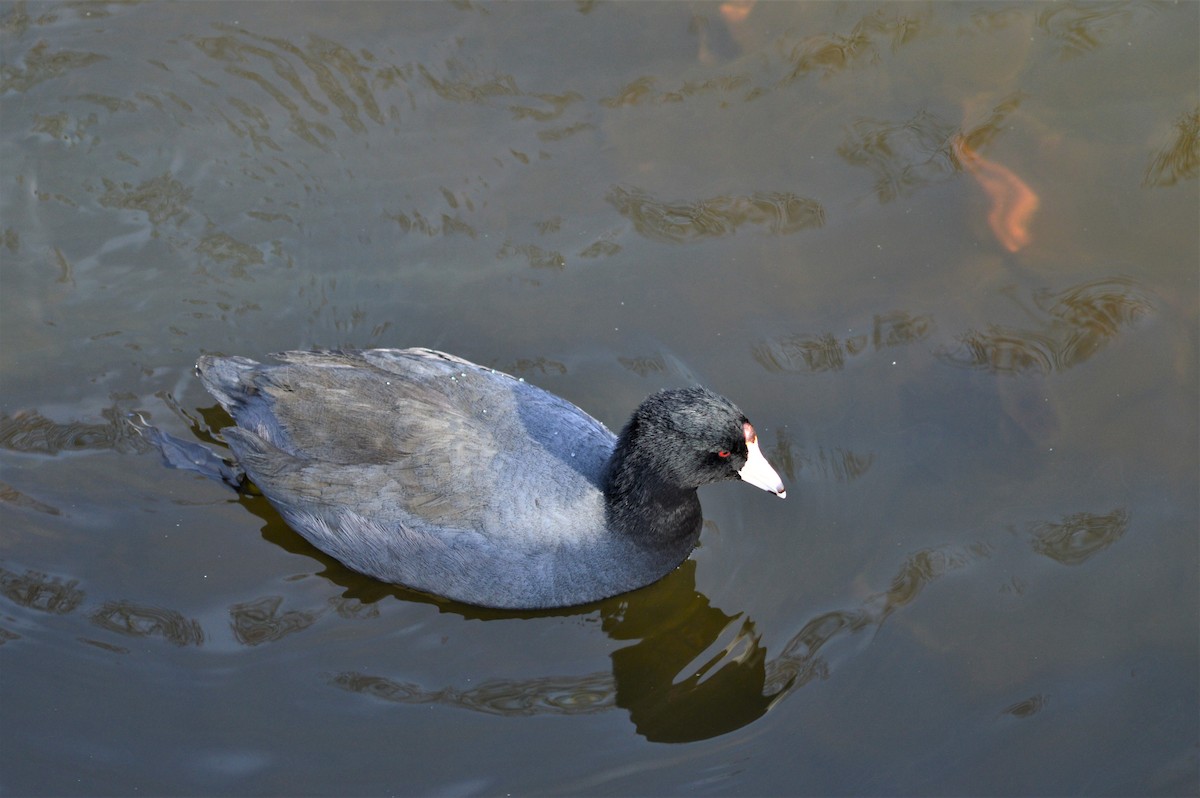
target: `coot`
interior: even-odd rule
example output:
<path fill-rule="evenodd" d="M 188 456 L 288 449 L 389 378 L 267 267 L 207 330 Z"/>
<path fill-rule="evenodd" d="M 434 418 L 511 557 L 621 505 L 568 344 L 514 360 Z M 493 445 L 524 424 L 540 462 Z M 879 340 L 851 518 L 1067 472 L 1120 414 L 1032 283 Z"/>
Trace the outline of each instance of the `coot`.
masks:
<path fill-rule="evenodd" d="M 262 364 L 243 357 L 201 356 L 195 367 L 205 386 L 237 422 L 221 432 L 244 470 L 289 524 L 315 546 L 355 570 L 381 580 L 476 605 L 519 610 L 584 604 L 653 583 L 679 565 L 695 546 L 703 523 L 696 488 L 711 482 L 739 479 L 783 497 L 785 487 L 761 453 L 753 426 L 732 402 L 702 387 L 659 391 L 640 404 L 619 436 L 575 406 L 524 381 L 445 353 L 424 349 L 379 349 L 360 351 L 292 351 L 274 355 L 279 364 Z"/>

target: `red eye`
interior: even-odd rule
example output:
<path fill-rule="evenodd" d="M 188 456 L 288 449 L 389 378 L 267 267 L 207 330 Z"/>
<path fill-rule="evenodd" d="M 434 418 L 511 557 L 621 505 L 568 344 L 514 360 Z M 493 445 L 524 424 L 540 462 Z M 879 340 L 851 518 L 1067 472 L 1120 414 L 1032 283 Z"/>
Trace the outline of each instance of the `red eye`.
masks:
<path fill-rule="evenodd" d="M 718 457 L 723 458 L 727 458 L 730 456 L 730 452 L 726 450 L 722 450 L 717 452 Z"/>

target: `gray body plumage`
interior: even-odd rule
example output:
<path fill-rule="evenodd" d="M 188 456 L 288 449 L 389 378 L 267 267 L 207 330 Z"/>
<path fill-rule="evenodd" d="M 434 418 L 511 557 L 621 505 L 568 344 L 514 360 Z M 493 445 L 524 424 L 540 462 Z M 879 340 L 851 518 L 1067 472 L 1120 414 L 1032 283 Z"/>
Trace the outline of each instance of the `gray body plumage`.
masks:
<path fill-rule="evenodd" d="M 521 380 L 427 348 L 354 352 L 287 352 L 276 356 L 280 363 L 266 365 L 241 357 L 201 357 L 196 368 L 205 385 L 238 424 L 221 432 L 246 472 L 292 527 L 317 547 L 353 569 L 376 578 L 473 604 L 513 608 L 542 608 L 583 603 L 637 588 L 660 578 L 689 556 L 699 534 L 699 504 L 693 488 L 683 500 L 682 527 L 667 535 L 644 540 L 611 528 L 604 493 L 608 464 L 617 439 L 603 425 L 573 405 Z"/>

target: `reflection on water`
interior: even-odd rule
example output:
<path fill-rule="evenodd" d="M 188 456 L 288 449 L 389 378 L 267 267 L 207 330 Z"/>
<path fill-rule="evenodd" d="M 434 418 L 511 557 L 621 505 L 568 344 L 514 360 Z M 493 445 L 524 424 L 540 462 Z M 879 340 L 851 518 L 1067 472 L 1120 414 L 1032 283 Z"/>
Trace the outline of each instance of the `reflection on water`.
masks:
<path fill-rule="evenodd" d="M 64 580 L 36 571 L 28 570 L 23 574 L 17 574 L 0 566 L 0 594 L 13 603 L 19 606 L 54 614 L 70 614 L 84 601 L 86 594 L 77 588 L 78 580 Z"/>
<path fill-rule="evenodd" d="M 108 422 L 103 424 L 75 421 L 60 423 L 46 418 L 36 411 L 18 411 L 10 415 L 0 414 L 0 449 L 31 454 L 54 455 L 64 451 L 109 450 L 126 453 L 149 451 L 152 447 L 127 423 L 125 410 L 116 405 L 99 411 Z"/>
<path fill-rule="evenodd" d="M 117 184 L 106 178 L 102 179 L 105 191 L 96 201 L 103 207 L 145 212 L 151 224 L 155 228 L 168 221 L 174 221 L 177 226 L 189 218 L 188 204 L 193 192 L 167 172 L 134 186 L 127 182 Z"/>
<path fill-rule="evenodd" d="M 972 164 L 981 160 L 974 152 L 985 146 L 1005 128 L 1007 117 L 1020 106 L 1022 96 L 1014 93 L 997 103 L 982 120 L 965 129 L 962 123 L 945 120 L 923 108 L 913 116 L 900 122 L 868 118 L 855 119 L 837 150 L 839 155 L 850 164 L 867 168 L 876 176 L 876 195 L 881 202 L 886 202 L 947 178 L 964 169 L 972 171 Z M 964 162 L 964 149 L 967 153 L 970 163 Z"/>
<path fill-rule="evenodd" d="M 878 628 L 895 612 L 915 601 L 925 587 L 948 573 L 991 556 L 987 545 L 921 550 L 906 560 L 886 591 L 868 596 L 858 608 L 821 613 L 808 622 L 769 659 L 751 620 L 739 614 L 731 616 L 713 607 L 694 587 L 694 561 L 689 560 L 661 582 L 642 591 L 602 602 L 599 610 L 605 632 L 614 639 L 637 641 L 612 653 L 613 674 L 594 673 L 579 677 L 542 677 L 524 680 L 494 680 L 467 690 L 422 687 L 415 684 L 355 671 L 340 672 L 330 679 L 338 687 L 393 702 L 407 704 L 435 703 L 496 714 L 587 714 L 615 708 L 626 709 L 640 734 L 656 742 L 683 742 L 719 736 L 752 722 L 793 691 L 830 675 L 832 667 L 824 652 L 835 639 Z"/>
<path fill-rule="evenodd" d="M 1200 108 L 1181 116 L 1175 123 L 1176 136 L 1174 141 L 1166 145 L 1154 155 L 1147 167 L 1143 181 L 1143 186 L 1169 187 L 1182 180 L 1193 179 L 1200 175 Z"/>
<path fill-rule="evenodd" d="M 1039 291 L 1032 296 L 1034 308 L 1025 308 L 1039 323 L 1031 329 L 992 325 L 958 334 L 958 345 L 937 347 L 933 352 L 948 364 L 1010 374 L 1030 372 L 1044 374 L 1069 368 L 1086 361 L 1139 320 L 1153 313 L 1154 303 L 1147 291 L 1130 278 L 1116 277 L 1083 283 L 1059 292 Z M 753 358 L 770 372 L 816 373 L 843 370 L 848 358 L 893 347 L 917 343 L 929 339 L 935 323 L 931 316 L 896 312 L 874 317 L 874 331 L 840 338 L 830 333 L 784 335 L 768 338 L 754 345 Z"/>
<path fill-rule="evenodd" d="M 747 75 L 731 75 L 712 78 L 701 81 L 686 81 L 674 88 L 659 90 L 657 78 L 650 76 L 643 76 L 621 88 L 616 95 L 600 99 L 600 105 L 609 108 L 633 107 L 647 104 L 656 104 L 681 102 L 686 98 L 713 93 L 722 94 L 737 92 L 745 100 L 754 99 L 758 90 L 742 91 L 750 86 L 751 80 Z"/>
<path fill-rule="evenodd" d="M 316 620 L 315 614 L 292 610 L 279 612 L 284 598 L 278 596 L 268 596 L 252 601 L 233 605 L 230 609 L 234 636 L 243 645 L 253 646 L 268 642 L 275 642 L 288 635 L 311 626 Z"/>
<path fill-rule="evenodd" d="M 762 228 L 773 234 L 788 235 L 806 229 L 821 227 L 824 223 L 824 209 L 817 201 L 786 192 L 757 192 L 750 196 L 720 196 L 689 202 L 666 202 L 653 197 L 639 188 L 618 186 L 611 189 L 606 198 L 620 214 L 630 220 L 639 233 L 653 240 L 680 243 L 706 238 L 732 235 L 739 227 L 748 225 Z"/>
<path fill-rule="evenodd" d="M 527 244 L 518 245 L 507 239 L 495 256 L 500 259 L 518 256 L 523 258 L 531 268 L 561 270 L 566 267 L 566 259 L 559 251 L 545 250 L 537 245 Z"/>
<path fill-rule="evenodd" d="M 199 622 L 185 617 L 178 611 L 140 604 L 125 600 L 106 602 L 90 614 L 89 619 L 100 628 L 133 637 L 160 637 L 179 646 L 202 645 L 205 637 Z"/>
<path fill-rule="evenodd" d="M 929 20 L 928 12 L 919 15 L 909 14 L 910 6 L 903 6 L 903 13 L 894 7 L 877 10 L 863 17 L 852 28 L 848 34 L 822 34 L 806 36 L 790 48 L 786 55 L 786 61 L 792 65 L 783 81 L 785 85 L 815 72 L 825 77 L 851 67 L 867 65 L 878 60 L 884 52 L 891 51 L 913 40 Z"/>
<path fill-rule="evenodd" d="M 752 722 L 790 693 L 831 674 L 830 645 L 837 639 L 881 627 L 893 614 L 916 601 L 926 587 L 943 576 L 993 556 L 993 547 L 983 542 L 919 550 L 905 559 L 886 591 L 868 595 L 857 607 L 824 612 L 810 619 L 770 658 L 752 621 L 741 613 L 731 615 L 713 606 L 695 587 L 695 560 L 689 560 L 657 584 L 592 606 L 539 613 L 511 613 L 457 605 L 377 583 L 373 597 L 331 598 L 329 603 L 341 617 L 364 619 L 378 618 L 378 599 L 392 595 L 436 603 L 444 611 L 489 618 L 586 615 L 598 612 L 603 631 L 614 640 L 631 642 L 612 653 L 612 673 L 487 680 L 471 688 L 433 687 L 352 669 L 326 676 L 334 687 L 397 704 L 437 704 L 497 715 L 577 715 L 624 708 L 640 734 L 656 742 L 684 742 L 720 736 Z M 1032 527 L 1033 549 L 1067 565 L 1079 565 L 1125 534 L 1129 512 L 1120 508 L 1106 516 L 1078 512 L 1060 521 Z M 99 629 L 139 638 L 158 637 L 179 646 L 202 646 L 207 638 L 201 624 L 177 611 L 126 600 L 109 600 L 85 615 Z M 283 597 L 266 596 L 229 607 L 235 641 L 249 647 L 278 642 L 315 624 L 324 611 L 282 610 Z M 33 571 L 20 574 L 0 568 L 0 595 L 17 606 L 63 616 L 76 612 L 87 599 L 77 582 Z M 1005 711 L 1023 717 L 1041 708 L 1023 702 Z M 328 576 L 350 573 L 333 561 L 309 550 L 329 564 Z M 0 640 L 19 639 L 18 632 L 0 628 Z M 271 513 L 262 500 L 250 499 L 256 512 Z M 127 651 L 104 641 L 83 640 L 89 644 Z M 292 532 L 294 549 L 304 551 L 307 545 Z"/>
<path fill-rule="evenodd" d="M 208 37 L 193 37 L 192 43 L 209 57 L 224 64 L 228 74 L 255 84 L 269 95 L 289 116 L 288 130 L 311 145 L 324 149 L 337 137 L 333 129 L 324 123 L 305 116 L 303 108 L 323 116 L 331 113 L 331 107 L 311 92 L 288 57 L 294 57 L 306 67 L 325 99 L 334 106 L 341 121 L 355 133 L 366 132 L 359 113 L 360 109 L 377 124 L 384 124 L 384 117 L 367 81 L 375 71 L 347 49 L 314 34 L 310 36 L 307 45 L 300 47 L 283 38 L 258 35 L 233 26 L 218 23 L 213 26 L 227 35 Z M 256 127 L 267 128 L 265 117 L 243 108 L 247 112 L 247 124 L 243 129 L 248 134 Z M 262 143 L 275 151 L 281 148 L 264 133 L 255 136 L 256 143 Z M 266 69 L 291 91 L 286 90 L 250 66 Z M 379 76 L 396 78 L 395 67 L 387 67 Z"/>
<path fill-rule="evenodd" d="M 956 171 L 950 143 L 957 126 L 923 109 L 912 118 L 899 122 L 863 118 L 855 120 L 838 149 L 838 154 L 850 164 L 866 168 L 874 174 L 876 194 L 882 203 L 911 193 L 916 189 L 940 180 Z"/>
<path fill-rule="evenodd" d="M 1049 703 L 1049 697 L 1042 694 L 1037 694 L 1026 699 L 1015 703 L 1005 708 L 1002 713 L 1018 718 L 1028 718 L 1033 716 L 1042 710 Z"/>
<path fill-rule="evenodd" d="M 767 371 L 813 373 L 842 370 L 846 363 L 846 359 L 869 351 L 878 352 L 884 349 L 915 343 L 927 339 L 933 330 L 933 318 L 928 315 L 915 315 L 900 311 L 874 316 L 872 333 L 862 333 L 843 338 L 839 338 L 829 333 L 781 336 L 762 341 L 753 347 L 753 356 Z"/>
<path fill-rule="evenodd" d="M 653 742 L 682 742 L 711 738 L 741 727 L 763 715 L 774 696 L 763 695 L 766 655 L 751 619 L 728 614 L 712 606 L 707 598 L 695 589 L 695 562 L 690 560 L 671 575 L 671 581 L 648 593 L 645 601 L 637 601 L 635 595 L 613 599 L 601 604 L 602 628 L 612 639 L 636 641 L 611 653 L 617 705 L 627 710 L 638 732 Z"/>
<path fill-rule="evenodd" d="M 590 714 L 615 708 L 615 691 L 612 674 L 601 673 L 578 677 L 545 677 L 521 681 L 505 680 L 489 681 L 468 689 L 444 688 L 429 691 L 416 684 L 350 671 L 333 674 L 329 683 L 344 690 L 399 704 L 419 704 L 436 703 L 491 714 L 518 716 L 545 714 L 569 715 Z"/>
<path fill-rule="evenodd" d="M 1070 2 L 1051 6 L 1039 12 L 1036 17 L 1037 27 L 1061 43 L 1061 55 L 1063 59 L 1075 58 L 1095 50 L 1118 35 L 1117 31 L 1125 30 L 1140 19 L 1155 14 L 1155 3 L 1135 3 L 1101 4 Z"/>
<path fill-rule="evenodd" d="M 781 430 L 776 434 L 776 443 L 770 450 L 772 454 L 770 462 L 782 464 L 778 467 L 787 474 L 789 481 L 796 481 L 796 475 L 802 470 L 839 483 L 851 482 L 861 477 L 869 471 L 876 459 L 875 453 L 860 453 L 840 448 L 827 449 L 819 446 L 813 453 L 797 456 L 792 453 L 790 441 L 785 431 Z"/>
<path fill-rule="evenodd" d="M 84 68 L 101 61 L 107 60 L 107 56 L 95 53 L 65 50 L 49 53 L 49 42 L 40 41 L 28 50 L 24 57 L 24 70 L 9 63 L 0 65 L 0 92 L 10 91 L 25 92 L 42 82 L 60 77 L 70 71 Z M 46 24 L 52 20 L 42 16 L 36 24 Z M 16 22 L 16 26 L 20 29 L 29 22 L 26 16 L 23 22 Z M 15 23 L 9 19 L 10 26 Z"/>
<path fill-rule="evenodd" d="M 1032 531 L 1034 550 L 1065 565 L 1079 565 L 1110 546 L 1126 533 L 1129 521 L 1129 512 L 1123 508 L 1119 508 L 1106 515 L 1083 513 L 1074 514 L 1057 523 L 1044 523 L 1036 525 Z"/>
<path fill-rule="evenodd" d="M 1033 298 L 1038 311 L 1029 311 L 1039 323 L 1037 327 L 1027 329 L 990 325 L 983 331 L 972 330 L 959 336 L 959 346 L 938 351 L 939 357 L 950 364 L 1007 374 L 1030 372 L 1045 374 L 1070 368 L 1086 361 L 1139 319 L 1152 313 L 1154 305 L 1148 293 L 1133 281 L 1125 278 L 1112 278 L 1085 283 L 1061 292 L 1040 292 Z"/>
<path fill-rule="evenodd" d="M 612 653 L 612 673 L 494 680 L 466 689 L 447 687 L 427 688 L 408 682 L 352 671 L 335 674 L 330 681 L 340 688 L 396 703 L 413 704 L 434 703 L 493 714 L 516 715 L 550 714 L 563 715 L 589 714 L 619 708 L 627 710 L 639 733 L 656 742 L 680 742 L 705 739 L 732 731 L 760 717 L 777 696 L 764 693 L 766 653 L 750 620 L 719 611 L 694 589 L 695 562 L 689 560 L 662 582 L 645 590 L 603 601 L 598 609 L 604 631 L 614 639 L 635 641 Z"/>
<path fill-rule="evenodd" d="M 60 515 L 61 511 L 55 507 L 40 501 L 19 491 L 6 483 L 0 482 L 0 502 L 19 508 L 52 515 Z"/>
<path fill-rule="evenodd" d="M 1012 170 L 981 155 L 979 151 L 1007 127 L 1007 119 L 1021 104 L 1024 96 L 1014 92 L 994 105 L 982 120 L 968 128 L 942 119 L 925 109 L 920 110 L 911 118 L 899 123 L 867 118 L 855 120 L 838 149 L 839 155 L 852 165 L 865 167 L 875 174 L 875 190 L 880 202 L 888 202 L 962 171 L 971 175 L 989 197 L 988 225 L 1007 251 L 1017 252 L 1031 243 L 1030 224 L 1040 202 L 1037 194 Z"/>

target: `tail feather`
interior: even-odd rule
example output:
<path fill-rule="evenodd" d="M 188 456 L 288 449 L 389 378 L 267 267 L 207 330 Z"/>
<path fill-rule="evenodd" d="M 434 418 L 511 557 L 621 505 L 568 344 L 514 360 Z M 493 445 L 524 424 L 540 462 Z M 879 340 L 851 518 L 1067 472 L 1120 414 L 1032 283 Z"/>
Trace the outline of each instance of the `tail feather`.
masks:
<path fill-rule="evenodd" d="M 262 364 L 250 359 L 236 356 L 226 357 L 203 355 L 196 361 L 195 370 L 207 390 L 215 397 L 225 410 L 236 418 L 238 414 L 236 411 L 245 405 L 248 399 L 257 395 L 259 391 L 253 380 L 254 370 Z"/>

